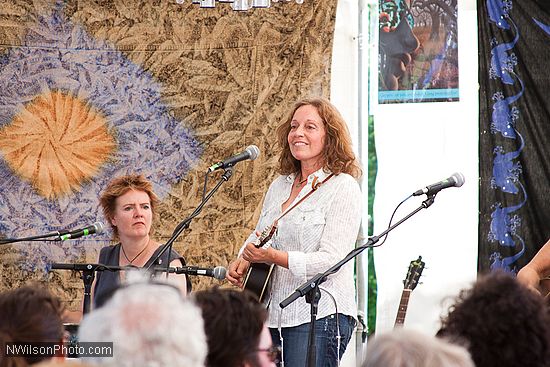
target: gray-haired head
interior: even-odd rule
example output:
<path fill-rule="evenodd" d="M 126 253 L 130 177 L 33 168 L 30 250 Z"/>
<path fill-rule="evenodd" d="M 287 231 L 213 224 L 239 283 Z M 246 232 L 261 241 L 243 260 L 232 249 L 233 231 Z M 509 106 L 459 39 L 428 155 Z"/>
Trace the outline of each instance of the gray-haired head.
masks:
<path fill-rule="evenodd" d="M 468 351 L 461 346 L 454 345 L 444 340 L 412 330 L 399 328 L 392 331 L 378 335 L 374 339 L 368 343 L 366 358 L 361 367 L 422 367 L 426 366 L 435 367 L 475 367 L 470 355 Z"/>
<path fill-rule="evenodd" d="M 131 282 L 118 290 L 104 306 L 86 315 L 82 321 L 79 330 L 79 342 L 113 342 L 113 358 L 95 357 L 83 358 L 86 362 L 108 366 L 165 366 L 174 364 L 192 367 L 203 367 L 207 351 L 206 338 L 204 332 L 201 311 L 191 300 L 183 298 L 178 288 L 173 285 L 156 279 L 139 281 L 135 275 L 131 275 Z"/>

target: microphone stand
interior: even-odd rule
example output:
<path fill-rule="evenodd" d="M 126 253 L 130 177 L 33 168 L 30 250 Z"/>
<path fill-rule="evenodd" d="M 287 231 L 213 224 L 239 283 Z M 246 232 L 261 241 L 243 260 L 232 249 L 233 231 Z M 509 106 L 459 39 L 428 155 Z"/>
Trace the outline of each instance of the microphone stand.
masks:
<path fill-rule="evenodd" d="M 69 270 L 76 271 L 82 271 L 82 279 L 84 283 L 84 289 L 83 314 L 90 312 L 91 296 L 91 288 L 95 275 L 95 271 L 118 271 L 136 268 L 131 266 L 119 267 L 121 266 L 109 266 L 101 264 L 73 264 L 53 263 L 51 269 Z M 204 197 L 199 205 L 192 214 L 178 225 L 174 231 L 171 237 L 162 247 L 159 253 L 145 270 L 149 270 L 161 257 L 169 248 L 169 255 L 171 252 L 173 243 L 183 230 L 189 227 L 191 220 L 199 214 L 206 203 L 220 187 L 224 181 L 228 181 L 232 174 L 232 166 L 228 166 L 224 171 L 220 180 L 212 190 Z M 170 261 L 167 261 L 165 271 L 167 275 L 170 271 L 169 265 Z M 61 235 L 58 233 L 53 233 L 45 236 L 49 237 Z M 161 271 L 158 267 L 154 269 L 156 272 Z M 1 244 L 10 242 L 0 242 Z M 20 240 L 29 240 L 29 238 Z"/>
<path fill-rule="evenodd" d="M 78 271 L 82 272 L 81 278 L 84 284 L 83 313 L 84 315 L 90 311 L 91 297 L 91 287 L 94 280 L 96 271 L 113 271 L 127 270 L 136 267 L 120 266 L 109 266 L 101 264 L 80 264 L 58 263 L 52 263 L 50 269 Z"/>
<path fill-rule="evenodd" d="M 369 237 L 366 243 L 354 249 L 343 259 L 322 273 L 317 274 L 299 287 L 289 296 L 279 304 L 282 310 L 299 298 L 305 296 L 306 303 L 310 303 L 310 308 L 311 318 L 309 332 L 308 349 L 306 363 L 306 367 L 314 367 L 316 364 L 316 352 L 315 329 L 315 325 L 318 308 L 318 303 L 321 296 L 319 285 L 326 281 L 327 277 L 337 272 L 343 266 L 352 259 L 359 255 L 363 251 L 368 248 L 373 247 L 379 240 L 382 237 L 407 220 L 421 210 L 429 207 L 433 204 L 436 194 L 432 194 L 427 197 L 420 206 L 403 218 L 377 236 L 373 236 Z"/>
<path fill-rule="evenodd" d="M 111 266 L 100 264 L 81 264 L 59 263 L 52 263 L 50 269 L 51 270 L 62 270 L 81 271 L 82 273 L 81 279 L 83 280 L 84 285 L 83 314 L 87 314 L 90 310 L 91 298 L 91 289 L 95 276 L 95 271 L 109 271 L 113 272 L 140 269 L 133 266 Z M 155 271 L 162 272 L 166 271 L 164 268 L 160 269 L 156 268 Z"/>
<path fill-rule="evenodd" d="M 228 166 L 224 171 L 221 178 L 213 189 L 203 198 L 201 202 L 193 212 L 190 216 L 185 219 L 179 224 L 178 224 L 173 233 L 167 242 L 163 244 L 161 249 L 158 254 L 145 270 L 148 270 L 157 263 L 157 262 L 166 251 L 169 251 L 168 260 L 166 265 L 166 269 L 170 268 L 169 267 L 170 261 L 170 254 L 172 250 L 173 244 L 177 238 L 185 229 L 189 228 L 191 222 L 193 218 L 197 216 L 201 211 L 204 206 L 224 182 L 228 181 L 232 174 L 232 166 Z M 166 273 L 168 277 L 168 269 Z"/>
<path fill-rule="evenodd" d="M 60 239 L 63 233 L 58 231 L 59 232 L 55 232 L 44 235 L 39 235 L 27 237 L 19 238 L 8 238 L 0 239 L 0 245 L 27 241 L 45 240 L 52 241 L 58 241 L 62 240 Z M 57 237 L 53 239 L 48 239 L 51 237 Z"/>

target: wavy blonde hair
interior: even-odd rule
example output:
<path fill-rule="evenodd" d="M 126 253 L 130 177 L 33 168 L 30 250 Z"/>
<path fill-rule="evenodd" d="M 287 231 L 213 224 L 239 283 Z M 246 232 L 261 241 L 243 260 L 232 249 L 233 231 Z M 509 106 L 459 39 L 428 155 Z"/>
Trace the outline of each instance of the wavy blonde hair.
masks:
<path fill-rule="evenodd" d="M 285 120 L 278 126 L 276 131 L 278 144 L 281 150 L 278 169 L 280 174 L 285 175 L 300 171 L 300 161 L 293 157 L 291 153 L 288 141 L 288 137 L 291 127 L 291 122 L 297 109 L 303 106 L 310 105 L 315 107 L 324 124 L 326 132 L 325 141 L 325 145 L 323 153 L 323 170 L 331 172 L 335 174 L 346 173 L 355 178 L 359 178 L 362 174 L 362 170 L 353 151 L 351 137 L 345 121 L 335 106 L 326 99 L 319 97 L 302 99 L 296 102 Z"/>

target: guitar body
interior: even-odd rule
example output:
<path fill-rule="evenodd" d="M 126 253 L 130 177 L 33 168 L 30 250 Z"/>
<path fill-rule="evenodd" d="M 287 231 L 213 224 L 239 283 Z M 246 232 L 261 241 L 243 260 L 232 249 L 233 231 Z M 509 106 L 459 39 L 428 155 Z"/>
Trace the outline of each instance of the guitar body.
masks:
<path fill-rule="evenodd" d="M 275 265 L 273 264 L 258 263 L 254 263 L 249 267 L 244 283 L 244 289 L 250 291 L 256 295 L 260 301 L 260 302 L 264 303 L 267 301 L 268 291 L 270 283 L 271 274 L 274 269 Z"/>
<path fill-rule="evenodd" d="M 268 299 L 270 281 L 275 265 L 273 264 L 257 263 L 252 263 L 248 269 L 243 285 L 243 289 L 250 291 L 255 294 L 262 303 L 266 303 Z M 277 228 L 277 220 L 272 225 L 265 228 L 261 235 L 255 243 L 254 245 L 258 248 L 264 246 L 273 236 Z"/>
<path fill-rule="evenodd" d="M 267 303 L 268 300 L 270 280 L 275 266 L 274 264 L 256 263 L 252 263 L 247 272 L 243 285 L 243 290 L 248 290 L 256 294 L 262 303 Z M 312 186 L 312 190 L 308 193 L 282 214 L 269 226 L 264 229 L 259 238 L 255 241 L 254 245 L 257 249 L 267 244 L 274 234 L 277 228 L 278 220 L 292 210 L 316 190 L 324 183 L 335 175 L 331 174 L 321 182 L 318 182 L 317 176 L 313 181 Z"/>

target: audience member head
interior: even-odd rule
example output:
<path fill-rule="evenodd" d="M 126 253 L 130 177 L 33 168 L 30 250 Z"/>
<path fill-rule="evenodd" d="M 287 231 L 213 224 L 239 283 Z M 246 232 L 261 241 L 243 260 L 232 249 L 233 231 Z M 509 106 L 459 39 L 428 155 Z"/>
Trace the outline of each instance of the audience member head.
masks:
<path fill-rule="evenodd" d="M 44 342 L 59 343 L 63 342 L 64 330 L 62 320 L 63 307 L 59 299 L 51 294 L 48 290 L 38 285 L 27 285 L 16 289 L 7 291 L 0 294 L 0 346 L 4 347 L 5 343 L 15 342 L 20 343 L 29 343 Z M 41 355 L 23 357 L 15 356 L 6 357 L 4 349 L 0 355 L 0 366 L 4 367 L 11 366 L 22 366 L 39 362 L 51 358 L 51 356 Z"/>
<path fill-rule="evenodd" d="M 464 344 L 468 349 L 477 367 L 486 367 L 547 366 L 550 359 L 550 320 L 547 308 L 542 298 L 519 283 L 513 275 L 502 272 L 493 272 L 478 279 L 471 289 L 462 290 L 451 307 L 447 316 L 442 319 L 442 326 L 436 335 L 444 337 L 453 342 Z"/>
<path fill-rule="evenodd" d="M 433 367 L 475 367 L 467 350 L 460 346 L 454 345 L 432 336 L 426 335 L 420 332 L 401 328 L 397 328 L 392 331 L 376 336 L 373 340 L 368 342 L 366 358 L 361 367 L 422 367 L 426 366 Z"/>
<path fill-rule="evenodd" d="M 267 312 L 265 308 L 251 292 L 232 289 L 223 289 L 216 287 L 208 290 L 194 292 L 195 301 L 201 309 L 205 324 L 205 331 L 207 336 L 208 346 L 207 367 L 256 367 L 275 366 L 273 359 L 279 355 L 278 350 L 273 347 L 272 341 L 266 324 Z"/>
<path fill-rule="evenodd" d="M 174 365 L 192 367 L 202 367 L 207 353 L 207 348 L 200 309 L 189 300 L 182 297 L 180 291 L 176 285 L 157 279 L 152 280 L 142 273 L 128 272 L 126 281 L 102 307 L 84 316 L 79 329 L 79 342 L 113 342 L 114 348 L 113 358 L 84 358 L 87 362 L 110 366 L 165 366 Z"/>
<path fill-rule="evenodd" d="M 112 220 L 115 214 L 117 199 L 131 190 L 140 192 L 144 192 L 149 196 L 153 218 L 153 223 L 156 216 L 156 210 L 160 201 L 154 192 L 152 183 L 142 175 L 134 174 L 127 175 L 118 177 L 109 182 L 107 186 L 100 196 L 100 205 L 102 208 L 104 216 L 112 228 L 115 239 L 118 238 L 118 228 L 112 224 Z"/>

